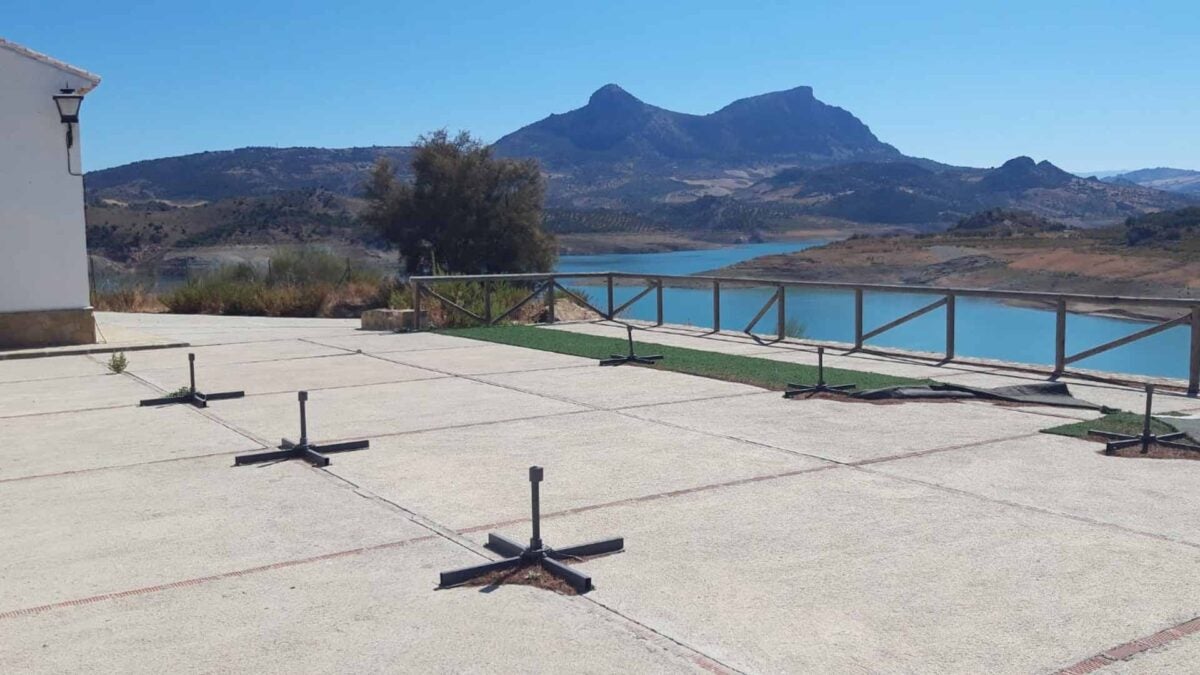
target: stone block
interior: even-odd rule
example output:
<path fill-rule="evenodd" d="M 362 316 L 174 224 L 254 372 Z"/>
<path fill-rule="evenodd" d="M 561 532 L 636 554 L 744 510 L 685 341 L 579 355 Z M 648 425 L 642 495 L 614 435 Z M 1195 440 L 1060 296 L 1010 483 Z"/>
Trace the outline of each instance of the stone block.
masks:
<path fill-rule="evenodd" d="M 361 321 L 361 329 L 366 330 L 392 331 L 415 330 L 419 327 L 414 323 L 415 313 L 412 309 L 373 309 L 362 312 Z M 427 312 L 421 311 L 421 324 L 426 322 Z"/>

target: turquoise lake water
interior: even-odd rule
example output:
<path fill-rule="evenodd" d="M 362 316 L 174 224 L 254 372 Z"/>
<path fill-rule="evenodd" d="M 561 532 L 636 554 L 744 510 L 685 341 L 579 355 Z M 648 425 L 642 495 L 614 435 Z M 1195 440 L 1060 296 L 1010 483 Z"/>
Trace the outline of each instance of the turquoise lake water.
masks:
<path fill-rule="evenodd" d="M 959 298 L 956 304 L 957 338 L 956 351 L 959 356 L 990 358 L 1045 365 L 1053 365 L 1055 320 L 1053 311 L 1014 307 L 985 299 Z M 827 243 L 823 239 L 741 245 L 709 250 L 640 254 L 609 254 L 560 257 L 558 272 L 624 272 L 685 275 L 700 273 L 759 256 L 797 251 Z M 1177 378 L 1187 378 L 1190 336 L 1187 328 L 1181 326 L 1077 363 L 1073 367 Z M 853 342 L 853 293 L 845 291 L 789 289 L 787 293 L 787 317 L 803 324 L 805 338 Z M 870 345 L 937 352 L 944 349 L 944 312 L 941 308 L 868 341 Z M 1150 326 L 1145 322 L 1073 314 L 1068 317 L 1067 350 L 1072 354 Z M 664 294 L 664 318 L 667 323 L 712 327 L 712 289 L 665 289 Z M 934 301 L 936 296 L 867 292 L 864 303 L 864 323 L 867 331 Z M 743 329 L 774 291 L 765 289 L 722 289 L 722 329 Z M 653 292 L 628 309 L 622 316 L 633 319 L 654 320 L 655 304 Z M 617 287 L 613 295 L 618 305 L 637 294 L 638 287 Z M 776 316 L 773 308 L 757 327 L 756 332 L 773 333 Z M 591 286 L 591 296 L 602 303 L 604 293 Z"/>

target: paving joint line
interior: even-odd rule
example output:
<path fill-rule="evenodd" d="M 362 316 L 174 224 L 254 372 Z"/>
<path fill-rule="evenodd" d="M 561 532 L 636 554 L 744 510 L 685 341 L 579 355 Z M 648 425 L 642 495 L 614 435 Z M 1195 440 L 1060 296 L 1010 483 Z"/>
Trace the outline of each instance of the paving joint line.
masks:
<path fill-rule="evenodd" d="M 20 413 L 9 415 L 0 415 L 0 421 L 5 420 L 28 418 L 64 414 L 78 413 L 120 409 L 125 408 L 135 408 L 139 406 L 129 404 L 121 404 L 117 405 L 89 407 L 83 408 L 76 408 L 38 412 Z"/>
<path fill-rule="evenodd" d="M 453 529 L 381 495 L 357 483 L 327 467 L 309 467 L 314 471 L 351 488 L 353 492 L 363 498 L 381 503 L 386 507 L 399 512 L 408 521 L 447 541 L 488 560 L 492 559 L 482 546 L 478 546 L 458 533 Z"/>
<path fill-rule="evenodd" d="M 746 675 L 746 671 L 741 670 L 729 665 L 714 657 L 672 636 L 626 614 L 588 595 L 577 596 L 581 600 L 591 603 L 602 610 L 649 633 L 658 638 L 666 641 L 690 654 L 695 665 L 714 673 L 732 673 L 740 675 Z"/>
<path fill-rule="evenodd" d="M 99 372 L 95 373 L 88 373 L 73 375 L 65 375 L 49 377 L 36 377 L 24 379 L 0 381 L 0 386 L 7 386 L 19 384 L 27 384 L 39 382 L 52 382 L 70 379 L 78 379 L 111 375 L 111 372 Z"/>
<path fill-rule="evenodd" d="M 686 495 L 782 479 L 841 468 L 853 468 L 958 450 L 970 449 L 987 445 L 1032 436 L 1036 433 L 919 451 L 899 455 L 846 462 L 817 457 L 825 463 L 820 466 L 806 467 L 770 474 L 766 474 L 695 486 L 658 493 L 653 493 L 544 513 L 543 518 L 563 517 L 602 509 L 673 498 Z M 530 518 L 516 518 L 508 520 L 468 527 L 458 531 L 463 534 L 477 532 L 529 522 Z M 879 475 L 891 477 L 888 473 Z"/>
<path fill-rule="evenodd" d="M 266 449 L 263 447 L 238 450 L 179 457 L 173 457 L 125 464 L 109 465 L 41 474 L 0 478 L 0 484 L 37 479 L 48 479 L 104 471 L 125 469 L 160 464 L 211 458 L 238 454 Z"/>
<path fill-rule="evenodd" d="M 377 544 L 301 558 L 275 562 L 216 574 L 119 591 L 0 612 L 0 620 L 30 616 L 58 609 L 88 605 L 111 600 L 151 594 L 164 591 L 191 587 L 222 580 L 235 578 L 317 562 L 365 554 L 377 551 L 398 548 L 419 542 L 435 540 L 436 536 L 432 534 L 418 537 Z"/>
<path fill-rule="evenodd" d="M 1146 636 L 1115 646 L 1058 671 L 1058 675 L 1084 675 L 1108 666 L 1119 661 L 1127 661 L 1150 650 L 1178 641 L 1183 638 L 1200 632 L 1200 616 L 1174 625 L 1150 635 Z"/>
<path fill-rule="evenodd" d="M 308 387 L 303 390 L 310 392 L 327 391 L 385 385 L 402 384 L 412 382 L 424 382 L 448 379 L 445 375 L 435 373 L 429 376 L 424 376 L 407 379 L 342 385 Z M 283 394 L 295 394 L 298 389 L 292 388 L 277 390 L 247 393 L 243 398 L 253 398 L 267 396 L 275 396 Z"/>
<path fill-rule="evenodd" d="M 351 354 L 359 354 L 371 356 L 379 354 L 436 351 L 442 351 L 460 349 L 476 349 L 480 346 L 486 346 L 486 344 L 477 345 L 471 344 L 443 347 L 434 347 L 414 349 L 402 349 L 384 352 L 367 352 L 360 348 L 353 348 L 319 342 L 317 338 L 306 338 L 302 337 L 293 339 L 324 347 L 343 350 Z M 353 335 L 344 337 L 359 339 L 373 336 L 367 335 L 357 336 Z M 403 335 L 407 335 L 407 333 L 394 333 L 398 336 Z"/>
<path fill-rule="evenodd" d="M 331 358 L 338 358 L 355 355 L 354 351 L 346 353 L 318 354 L 277 358 L 257 359 L 246 361 L 231 361 L 212 364 L 205 364 L 211 367 L 235 366 L 303 360 Z M 148 368 L 138 368 L 134 370 L 145 372 L 181 370 L 182 366 L 168 366 Z M 196 350 L 189 350 L 194 354 Z M 247 345 L 256 343 L 243 343 Z"/>
<path fill-rule="evenodd" d="M 515 374 L 530 372 L 540 372 L 579 369 L 590 367 L 595 364 L 576 364 L 569 365 L 527 368 L 481 373 L 468 373 L 460 375 L 483 377 L 488 376 Z M 449 375 L 449 371 L 443 371 L 424 365 L 419 365 L 393 358 L 388 358 L 388 354 L 401 354 L 409 352 L 392 352 L 372 356 L 376 358 L 400 365 L 429 370 L 436 372 L 444 372 Z"/>
<path fill-rule="evenodd" d="M 453 373 L 426 366 L 421 367 L 453 377 L 503 389 L 582 407 L 594 412 L 617 412 L 621 410 L 681 403 L 699 402 L 717 399 L 761 394 L 770 390 L 731 393 L 687 399 L 635 405 L 621 408 L 602 408 L 586 402 L 545 393 L 485 379 L 492 376 L 517 372 L 539 372 L 549 370 L 581 369 L 595 366 L 582 365 L 557 368 L 538 369 L 537 371 L 511 371 L 507 373 L 467 374 Z M 513 345 L 508 345 L 536 352 L 546 351 Z M 685 373 L 676 373 L 692 377 L 704 377 Z M 392 361 L 381 356 L 374 356 L 382 360 Z M 677 372 L 675 371 L 654 371 L 658 372 Z M 656 422 L 653 420 L 642 420 L 649 422 Z"/>

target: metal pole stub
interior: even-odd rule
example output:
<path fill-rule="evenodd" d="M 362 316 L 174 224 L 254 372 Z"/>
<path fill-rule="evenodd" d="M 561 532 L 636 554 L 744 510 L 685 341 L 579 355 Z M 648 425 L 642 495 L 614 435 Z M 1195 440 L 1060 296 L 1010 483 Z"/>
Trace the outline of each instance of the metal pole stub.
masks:
<path fill-rule="evenodd" d="M 298 398 L 300 409 L 300 425 L 301 429 L 299 445 L 304 446 L 308 445 L 308 439 L 306 419 L 306 403 L 308 399 L 308 391 L 298 391 Z"/>
<path fill-rule="evenodd" d="M 541 551 L 544 547 L 540 535 L 540 504 L 539 483 L 543 480 L 544 472 L 543 468 L 539 466 L 531 466 L 529 469 L 529 477 L 531 485 L 532 527 L 532 535 L 530 545 L 531 551 Z"/>
<path fill-rule="evenodd" d="M 189 367 L 190 392 L 194 395 L 196 391 L 195 370 L 195 353 L 188 353 Z"/>
<path fill-rule="evenodd" d="M 544 469 L 535 465 L 528 468 L 531 488 L 532 536 L 528 548 L 497 533 L 489 534 L 487 548 L 502 555 L 504 559 L 470 567 L 443 572 L 440 577 L 440 587 L 445 588 L 458 585 L 499 570 L 515 569 L 524 566 L 538 565 L 546 572 L 562 580 L 579 593 L 585 593 L 593 589 L 591 577 L 559 562 L 566 559 L 580 559 L 624 551 L 624 538 L 617 538 L 597 541 L 556 549 L 545 546 L 540 536 L 540 506 L 539 485 L 544 479 Z"/>
<path fill-rule="evenodd" d="M 1151 422 L 1153 401 L 1153 397 L 1155 388 L 1153 384 L 1147 383 L 1145 386 L 1146 397 L 1145 412 L 1143 423 L 1142 444 L 1141 454 L 1148 454 L 1150 441 L 1152 440 L 1151 431 Z"/>

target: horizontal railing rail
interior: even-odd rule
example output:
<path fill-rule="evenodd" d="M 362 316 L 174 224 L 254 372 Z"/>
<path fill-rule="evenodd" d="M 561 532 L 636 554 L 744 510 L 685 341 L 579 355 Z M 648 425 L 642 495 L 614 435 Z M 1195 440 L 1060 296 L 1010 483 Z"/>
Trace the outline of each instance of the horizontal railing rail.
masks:
<path fill-rule="evenodd" d="M 419 317 L 425 295 L 450 309 L 481 323 L 493 325 L 508 318 L 539 296 L 545 296 L 549 321 L 554 321 L 556 290 L 610 321 L 653 291 L 656 298 L 656 323 L 664 323 L 664 284 L 689 287 L 712 287 L 712 330 L 721 331 L 721 287 L 764 287 L 775 291 L 743 331 L 758 340 L 762 339 L 752 331 L 774 306 L 776 313 L 777 340 L 786 339 L 786 290 L 792 288 L 851 291 L 854 298 L 854 350 L 866 349 L 866 341 L 933 311 L 945 308 L 945 346 L 943 362 L 956 358 L 956 301 L 960 296 L 1047 305 L 1056 313 L 1054 376 L 1063 375 L 1069 365 L 1179 326 L 1190 328 L 1190 347 L 1188 357 L 1188 395 L 1200 394 L 1200 299 L 997 290 L 993 289 L 934 287 L 891 284 L 867 284 L 705 275 L 683 275 L 606 272 L 552 273 L 412 276 L 413 305 Z M 1186 313 L 1114 340 L 1069 355 L 1066 350 L 1068 304 L 1073 303 L 1096 306 L 1126 306 L 1183 309 Z M 870 330 L 864 327 L 864 297 L 867 292 L 941 296 L 933 302 Z M 432 289 L 440 283 L 479 282 L 485 286 L 484 312 L 482 316 Z M 499 282 L 528 284 L 532 292 L 518 303 L 495 316 L 492 306 L 492 285 Z M 562 280 L 584 280 L 606 286 L 605 303 L 599 308 L 562 284 Z M 646 286 L 620 306 L 614 303 L 614 288 L 632 283 Z"/>

